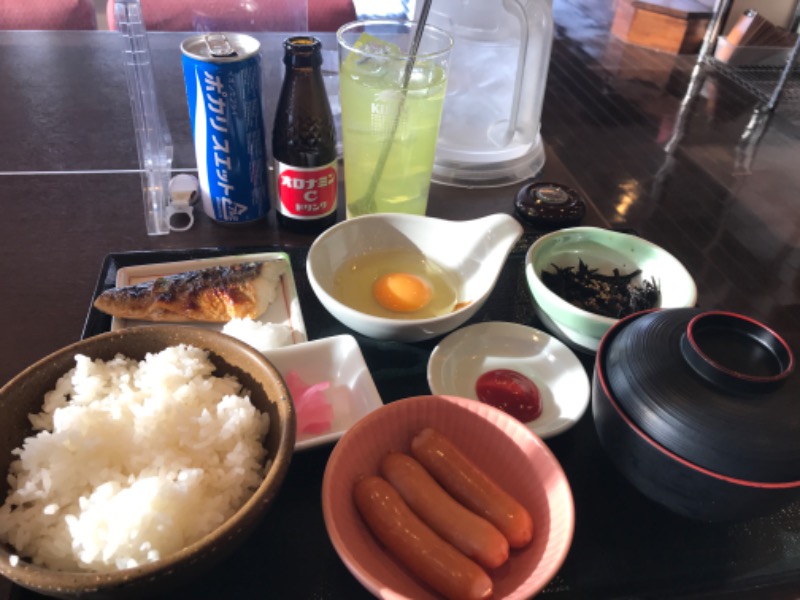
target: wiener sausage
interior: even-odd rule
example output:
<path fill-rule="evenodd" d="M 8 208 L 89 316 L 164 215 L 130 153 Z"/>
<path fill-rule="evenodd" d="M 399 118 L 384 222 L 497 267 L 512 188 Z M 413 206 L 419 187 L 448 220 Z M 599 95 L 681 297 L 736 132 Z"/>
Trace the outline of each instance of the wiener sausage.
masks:
<path fill-rule="evenodd" d="M 414 437 L 411 444 L 412 454 L 454 498 L 473 511 L 485 518 L 499 529 L 507 539 L 511 548 L 522 548 L 531 541 L 533 534 L 533 522 L 529 513 L 520 503 L 501 488 L 446 437 L 432 428 L 426 428 Z"/>
<path fill-rule="evenodd" d="M 359 512 L 371 531 L 382 544 L 411 571 L 432 588 L 450 600 L 484 600 L 492 597 L 493 587 L 491 580 L 482 568 L 440 537 L 414 514 L 398 493 L 387 481 L 377 476 L 366 476 L 354 485 L 354 501 Z"/>
<path fill-rule="evenodd" d="M 381 474 L 399 493 L 414 513 L 437 533 L 463 553 L 484 567 L 492 569 L 501 566 L 509 557 L 509 544 L 503 534 L 493 525 L 458 502 L 442 488 L 421 464 L 412 457 L 402 453 L 392 452 L 385 456 L 380 465 Z"/>

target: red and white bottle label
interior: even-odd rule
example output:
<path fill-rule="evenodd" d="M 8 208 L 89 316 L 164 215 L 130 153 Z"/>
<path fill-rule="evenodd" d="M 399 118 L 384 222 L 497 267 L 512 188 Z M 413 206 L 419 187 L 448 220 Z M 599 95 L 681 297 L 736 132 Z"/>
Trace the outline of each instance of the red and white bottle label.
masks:
<path fill-rule="evenodd" d="M 337 202 L 338 178 L 335 160 L 326 166 L 310 168 L 296 167 L 277 162 L 277 197 L 278 210 L 283 214 L 297 219 L 306 220 L 321 218 L 330 214 L 336 210 Z"/>

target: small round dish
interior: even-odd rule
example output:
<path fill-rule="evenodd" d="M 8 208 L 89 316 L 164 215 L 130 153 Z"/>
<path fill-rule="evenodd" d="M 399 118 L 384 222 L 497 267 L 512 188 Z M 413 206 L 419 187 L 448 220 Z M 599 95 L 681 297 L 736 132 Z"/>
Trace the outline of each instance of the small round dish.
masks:
<path fill-rule="evenodd" d="M 586 211 L 586 204 L 577 191 L 562 184 L 547 182 L 527 183 L 520 189 L 515 198 L 515 211 L 518 216 L 533 225 L 548 228 L 564 227 L 577 225 L 584 218 Z"/>
<path fill-rule="evenodd" d="M 457 396 L 478 401 L 476 382 L 482 374 L 497 369 L 509 369 L 524 375 L 537 386 L 542 403 L 542 413 L 538 418 L 526 424 L 528 428 L 542 438 L 553 437 L 571 428 L 586 411 L 590 400 L 590 382 L 585 369 L 574 353 L 559 340 L 539 330 L 518 324 L 501 322 L 485 322 L 459 329 L 442 340 L 432 353 L 428 363 L 428 383 L 433 394 Z"/>

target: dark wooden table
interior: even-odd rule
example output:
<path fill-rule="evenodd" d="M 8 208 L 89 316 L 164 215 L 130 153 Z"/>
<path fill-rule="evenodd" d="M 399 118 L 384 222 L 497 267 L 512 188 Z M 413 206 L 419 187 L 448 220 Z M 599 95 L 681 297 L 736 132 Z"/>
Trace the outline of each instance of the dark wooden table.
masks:
<path fill-rule="evenodd" d="M 156 256 L 200 249 L 284 248 L 291 252 L 310 338 L 348 331 L 322 309 L 304 279 L 303 258 L 312 238 L 278 231 L 274 219 L 244 228 L 220 227 L 199 214 L 191 231 L 153 237 L 146 235 L 131 115 L 117 34 L 106 32 L 76 33 L 0 32 L 0 75 L 5 84 L 0 100 L 0 240 L 0 279 L 5 287 L 0 314 L 0 384 L 45 355 L 81 337 L 104 260 L 109 254 L 148 250 Z M 539 179 L 562 182 L 581 190 L 591 206 L 584 224 L 629 229 L 667 248 L 684 262 L 697 279 L 700 306 L 736 310 L 765 320 L 800 348 L 797 311 L 799 250 L 794 242 L 778 243 L 767 221 L 751 211 L 747 239 L 741 239 L 741 212 L 748 209 L 734 192 L 717 186 L 688 150 L 675 158 L 664 184 L 671 192 L 654 198 L 634 191 L 656 185 L 642 169 L 655 163 L 652 139 L 636 136 L 634 126 L 616 127 L 611 120 L 626 117 L 588 86 L 578 91 L 576 60 L 567 40 L 556 40 L 542 132 L 547 142 L 547 163 Z M 615 472 L 599 448 L 589 411 L 575 428 L 549 442 L 571 479 L 577 511 L 575 540 L 566 564 L 542 596 L 557 598 L 749 596 L 755 590 L 774 598 L 794 598 L 800 582 L 800 506 L 748 523 L 709 527 L 673 516 L 640 496 Z M 368 596 L 339 560 L 324 533 L 318 492 L 329 448 L 296 456 L 281 501 L 251 542 L 216 571 L 174 597 L 358 598 Z M 356 335 L 385 402 L 428 391 L 423 367 L 436 341 L 417 344 L 380 343 Z M 158 85 L 175 144 L 175 169 L 193 169 L 193 156 L 178 48 L 182 34 L 152 34 L 151 41 Z M 497 212 L 511 213 L 517 186 L 470 190 L 433 185 L 428 215 L 462 220 Z M 475 320 L 515 320 L 537 327 L 520 267 L 524 250 L 540 232 L 529 227 L 511 257 L 498 289 Z M 263 35 L 268 111 L 274 110 L 280 76 L 280 34 Z M 0 580 L 0 597 L 34 598 L 31 593 L 12 587 L 4 596 Z M 630 195 L 621 194 L 620 182 L 628 182 Z M 326 49 L 335 47 L 329 35 L 323 39 Z M 591 355 L 581 357 L 591 369 Z M 716 192 L 725 195 L 709 205 Z"/>

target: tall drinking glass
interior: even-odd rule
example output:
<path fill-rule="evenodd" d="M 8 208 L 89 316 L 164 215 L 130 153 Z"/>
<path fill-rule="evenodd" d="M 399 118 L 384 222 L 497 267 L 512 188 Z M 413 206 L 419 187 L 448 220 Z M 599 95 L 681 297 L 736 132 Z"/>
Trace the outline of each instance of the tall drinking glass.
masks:
<path fill-rule="evenodd" d="M 416 54 L 412 53 L 417 24 L 412 21 L 353 21 L 337 31 L 340 66 L 340 99 L 341 103 L 346 205 L 348 218 L 376 212 L 396 212 L 425 215 L 436 145 L 446 88 L 448 60 L 453 40 L 445 31 L 428 25 L 424 28 Z"/>

